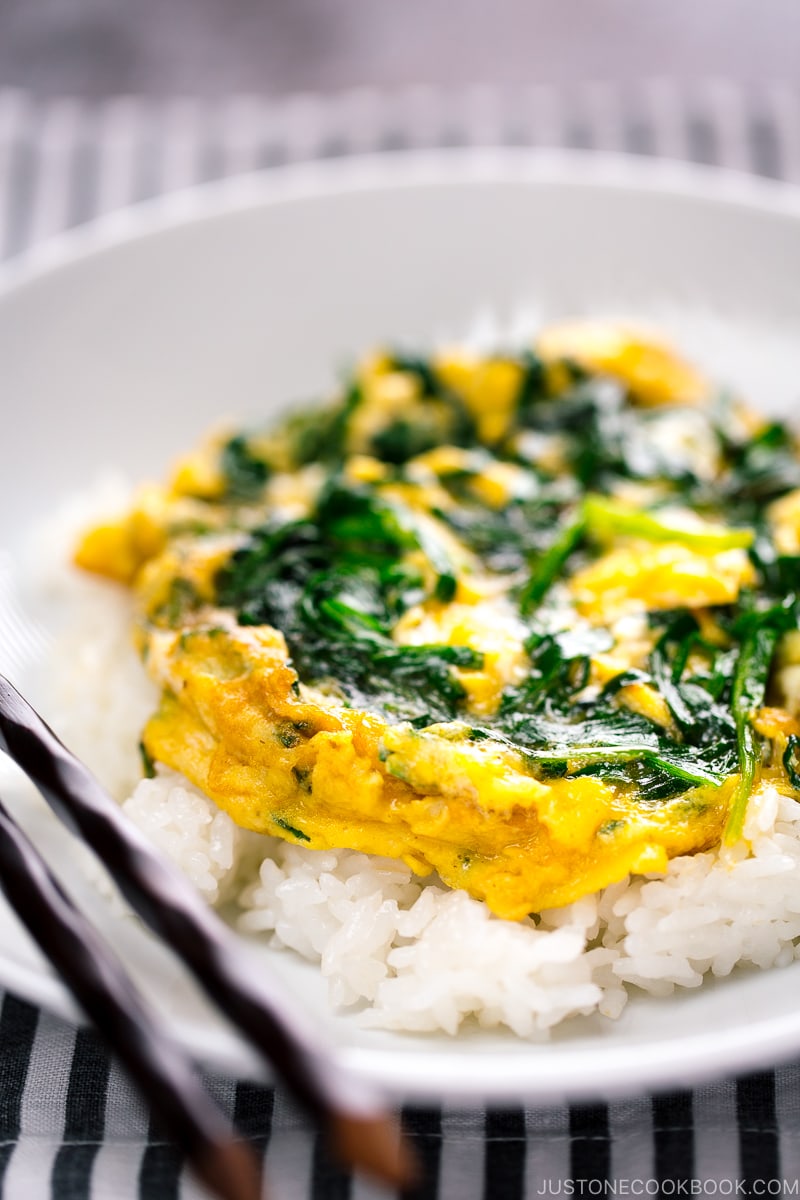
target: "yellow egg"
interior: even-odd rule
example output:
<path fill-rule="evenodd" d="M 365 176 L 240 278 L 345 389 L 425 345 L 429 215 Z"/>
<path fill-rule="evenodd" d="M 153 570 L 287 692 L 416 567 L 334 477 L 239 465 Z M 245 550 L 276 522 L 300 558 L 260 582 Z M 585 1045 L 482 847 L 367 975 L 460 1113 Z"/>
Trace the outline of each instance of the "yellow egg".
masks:
<path fill-rule="evenodd" d="M 563 359 L 574 361 L 591 370 L 615 376 L 624 382 L 642 404 L 652 405 L 701 403 L 709 397 L 708 383 L 696 369 L 682 359 L 669 347 L 648 333 L 623 324 L 597 321 L 576 321 L 552 326 L 545 330 L 537 341 L 537 349 L 544 358 L 553 361 Z"/>
<path fill-rule="evenodd" d="M 698 608 L 733 603 L 741 588 L 754 581 L 754 568 L 743 550 L 731 550 L 711 555 L 702 554 L 676 543 L 644 544 L 640 546 L 614 549 L 574 575 L 570 582 L 570 589 L 580 612 L 594 620 L 612 620 L 629 612 L 672 609 L 681 607 Z"/>

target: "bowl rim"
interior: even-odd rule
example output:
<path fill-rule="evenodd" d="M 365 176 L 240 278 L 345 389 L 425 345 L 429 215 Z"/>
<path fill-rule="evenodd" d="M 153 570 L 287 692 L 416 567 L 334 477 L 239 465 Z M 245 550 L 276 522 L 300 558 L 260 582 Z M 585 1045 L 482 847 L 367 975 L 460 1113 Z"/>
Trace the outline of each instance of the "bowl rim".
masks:
<path fill-rule="evenodd" d="M 95 217 L 45 239 L 0 262 L 0 300 L 45 276 L 116 248 L 158 236 L 184 226 L 273 206 L 346 194 L 413 189 L 445 185 L 526 184 L 608 190 L 669 197 L 800 220 L 800 184 L 727 168 L 675 159 L 567 148 L 479 146 L 389 151 L 291 163 L 204 182 L 144 199 Z"/>

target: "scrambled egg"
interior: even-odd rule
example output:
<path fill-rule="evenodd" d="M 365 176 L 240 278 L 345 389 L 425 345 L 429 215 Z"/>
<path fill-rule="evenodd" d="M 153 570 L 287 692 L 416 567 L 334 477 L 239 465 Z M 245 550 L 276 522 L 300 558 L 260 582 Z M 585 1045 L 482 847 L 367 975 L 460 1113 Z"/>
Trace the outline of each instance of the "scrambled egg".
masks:
<path fill-rule="evenodd" d="M 626 329 L 592 323 L 553 327 L 524 353 L 481 357 L 451 350 L 424 360 L 384 352 L 365 360 L 336 404 L 262 433 L 219 432 L 178 464 L 168 484 L 141 487 L 128 514 L 87 531 L 76 550 L 76 563 L 133 589 L 137 600 L 136 639 L 146 669 L 161 689 L 162 701 L 143 732 L 144 760 L 181 770 L 240 825 L 315 849 L 346 847 L 402 859 L 423 876 L 433 871 L 511 920 L 573 900 L 634 872 L 664 871 L 669 857 L 704 849 L 737 834 L 748 793 L 762 774 L 790 794 L 799 782 L 800 638 L 790 585 L 800 587 L 800 495 L 796 447 L 788 430 L 767 438 L 754 418 L 746 434 L 732 435 L 711 384 L 667 348 Z"/>

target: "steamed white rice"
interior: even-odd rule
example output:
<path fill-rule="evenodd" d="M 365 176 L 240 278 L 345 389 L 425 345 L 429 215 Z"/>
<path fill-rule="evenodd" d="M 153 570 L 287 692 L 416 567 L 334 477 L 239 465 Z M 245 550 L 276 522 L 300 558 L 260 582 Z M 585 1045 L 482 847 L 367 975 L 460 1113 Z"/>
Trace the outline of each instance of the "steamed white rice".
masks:
<path fill-rule="evenodd" d="M 77 574 L 63 563 L 64 551 L 88 516 L 87 506 L 72 506 L 63 520 L 52 523 L 43 560 L 58 564 L 48 580 L 72 615 L 58 653 L 54 678 L 56 728 L 120 799 L 127 815 L 188 877 L 211 905 L 222 906 L 242 932 L 318 964 L 334 1008 L 355 1010 L 364 1024 L 399 1030 L 454 1033 L 469 1019 L 484 1027 L 506 1027 L 523 1038 L 542 1038 L 558 1023 L 580 1013 L 617 1017 L 636 988 L 657 996 L 700 986 L 705 976 L 727 976 L 736 966 L 779 967 L 800 956 L 800 805 L 765 785 L 752 799 L 745 828 L 748 845 L 673 859 L 665 876 L 630 878 L 566 907 L 515 924 L 492 916 L 485 904 L 444 886 L 436 877 L 421 880 L 400 862 L 349 851 L 314 851 L 242 830 L 184 777 L 161 767 L 154 779 L 140 779 L 139 732 L 157 697 L 130 643 L 130 598 L 118 587 Z M 115 489 L 105 486 L 99 507 L 107 512 Z"/>

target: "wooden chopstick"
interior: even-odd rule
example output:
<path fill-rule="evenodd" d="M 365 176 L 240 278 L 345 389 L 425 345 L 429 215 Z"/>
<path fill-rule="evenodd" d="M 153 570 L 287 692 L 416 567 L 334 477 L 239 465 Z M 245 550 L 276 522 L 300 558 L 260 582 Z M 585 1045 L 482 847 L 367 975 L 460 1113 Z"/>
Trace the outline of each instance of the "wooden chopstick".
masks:
<path fill-rule="evenodd" d="M 259 1200 L 261 1193 L 260 1165 L 248 1147 L 233 1141 L 223 1119 L 197 1079 L 189 1061 L 161 1029 L 117 959 L 86 918 L 74 904 L 0 800 L 0 887 L 19 917 L 141 1091 L 167 1133 L 179 1145 L 202 1180 L 225 1200 Z"/>
<path fill-rule="evenodd" d="M 158 854 L 139 831 L 126 820 L 115 802 L 89 771 L 63 744 L 19 692 L 0 674 L 0 746 L 34 782 L 57 815 L 97 854 L 134 910 L 186 964 L 209 996 L 276 1070 L 296 1097 L 328 1130 L 332 1150 L 348 1165 L 360 1167 L 393 1186 L 407 1186 L 416 1177 L 415 1163 L 394 1122 L 387 1116 L 372 1089 L 342 1068 L 312 1022 L 263 969 L 246 955 L 237 939 L 194 890 L 188 880 Z"/>

